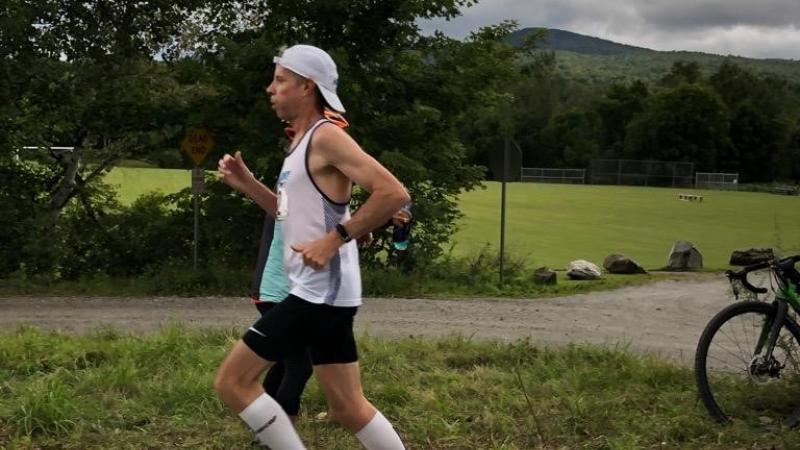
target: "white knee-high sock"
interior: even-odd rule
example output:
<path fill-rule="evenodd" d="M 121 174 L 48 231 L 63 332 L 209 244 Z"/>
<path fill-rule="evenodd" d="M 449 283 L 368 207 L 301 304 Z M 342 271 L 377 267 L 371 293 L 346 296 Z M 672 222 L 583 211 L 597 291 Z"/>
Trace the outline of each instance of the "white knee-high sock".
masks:
<path fill-rule="evenodd" d="M 376 411 L 376 413 L 369 423 L 356 433 L 356 436 L 366 450 L 404 450 L 405 448 L 399 436 L 389 421 L 382 415 L 380 411 Z"/>
<path fill-rule="evenodd" d="M 258 440 L 261 444 L 269 446 L 273 450 L 304 450 L 305 448 L 300 439 L 290 420 L 279 404 L 265 393 L 256 399 L 239 414 L 240 418 L 254 431 Z"/>

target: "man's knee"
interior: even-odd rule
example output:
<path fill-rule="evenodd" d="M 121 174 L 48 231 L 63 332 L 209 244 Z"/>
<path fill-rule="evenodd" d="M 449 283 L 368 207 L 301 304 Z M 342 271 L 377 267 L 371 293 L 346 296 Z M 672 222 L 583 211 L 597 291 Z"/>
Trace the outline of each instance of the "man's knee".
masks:
<path fill-rule="evenodd" d="M 365 398 L 362 397 L 356 401 L 338 405 L 331 405 L 328 413 L 331 420 L 337 422 L 343 427 L 353 432 L 357 432 L 369 422 L 375 414 L 376 410 Z"/>
<path fill-rule="evenodd" d="M 229 371 L 226 371 L 224 367 L 219 369 L 214 380 L 214 389 L 219 397 L 224 401 L 228 397 L 234 395 L 241 390 L 242 386 L 241 380 L 240 380 Z"/>
<path fill-rule="evenodd" d="M 230 364 L 224 363 L 219 369 L 214 380 L 214 389 L 220 396 L 231 395 L 236 395 L 244 391 L 247 391 L 255 386 L 260 386 L 260 379 L 255 375 L 237 369 Z"/>

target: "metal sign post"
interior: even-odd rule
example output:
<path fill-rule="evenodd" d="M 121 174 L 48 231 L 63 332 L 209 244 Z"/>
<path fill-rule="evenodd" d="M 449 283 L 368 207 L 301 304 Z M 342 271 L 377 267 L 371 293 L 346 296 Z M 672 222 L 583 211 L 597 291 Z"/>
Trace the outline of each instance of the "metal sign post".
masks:
<path fill-rule="evenodd" d="M 193 269 L 197 270 L 198 254 L 199 221 L 199 196 L 205 191 L 204 174 L 204 169 L 200 166 L 195 166 L 192 170 L 192 178 L 191 182 L 194 204 L 194 231 L 193 254 Z"/>
<path fill-rule="evenodd" d="M 199 202 L 200 194 L 205 193 L 204 171 L 201 164 L 205 158 L 215 146 L 214 138 L 208 130 L 204 128 L 193 128 L 188 130 L 181 143 L 181 148 L 194 162 L 196 166 L 192 169 L 191 182 L 191 186 L 194 199 L 194 229 L 193 252 L 193 269 L 197 270 L 198 260 L 199 218 L 200 209 Z"/>
<path fill-rule="evenodd" d="M 518 145 L 513 141 L 511 137 L 504 137 L 502 150 L 497 147 L 489 154 L 489 161 L 490 167 L 494 180 L 501 182 L 501 203 L 500 226 L 500 250 L 499 273 L 499 284 L 501 288 L 504 286 L 505 246 L 505 239 L 507 192 L 507 182 L 514 181 L 518 181 L 520 178 L 522 163 L 522 152 Z"/>
<path fill-rule="evenodd" d="M 501 216 L 500 239 L 500 260 L 499 264 L 500 268 L 499 283 L 501 290 L 504 286 L 504 273 L 505 251 L 506 198 L 506 186 L 509 175 L 509 154 L 510 142 L 508 138 L 504 139 L 503 162 L 501 197 Z"/>

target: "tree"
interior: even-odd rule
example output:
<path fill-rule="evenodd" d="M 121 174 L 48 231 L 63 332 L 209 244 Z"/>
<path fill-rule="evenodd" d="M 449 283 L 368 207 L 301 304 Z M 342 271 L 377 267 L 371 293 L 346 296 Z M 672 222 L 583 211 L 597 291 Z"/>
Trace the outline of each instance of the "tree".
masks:
<path fill-rule="evenodd" d="M 308 9 L 288 8 L 285 2 L 270 3 L 269 10 L 276 15 L 256 12 L 258 28 L 230 34 L 219 39 L 198 59 L 212 71 L 219 87 L 225 91 L 213 108 L 203 108 L 208 114 L 204 122 L 213 123 L 220 149 L 243 148 L 258 161 L 258 169 L 269 185 L 277 173 L 282 157 L 282 126 L 267 108 L 262 89 L 271 74 L 271 60 L 281 45 L 303 42 L 317 45 L 331 52 L 339 67 L 340 81 L 339 90 L 347 108 L 350 131 L 363 147 L 396 174 L 409 190 L 414 200 L 415 228 L 411 257 L 403 258 L 404 264 L 412 265 L 433 261 L 453 233 L 458 213 L 456 198 L 463 190 L 474 188 L 482 179 L 482 170 L 470 163 L 470 156 L 482 150 L 487 134 L 497 130 L 511 98 L 510 91 L 520 76 L 516 63 L 519 51 L 501 41 L 517 25 L 509 23 L 479 29 L 463 42 L 437 35 L 430 37 L 421 37 L 414 21 L 432 14 L 447 16 L 456 12 L 454 8 L 467 2 L 373 2 L 340 2 L 335 16 L 323 3 L 309 2 Z M 385 232 L 379 236 L 376 245 L 361 254 L 365 263 L 378 265 L 393 261 L 394 251 Z M 302 23 L 312 17 L 319 17 L 324 25 L 287 28 L 287 24 Z M 363 200 L 363 194 L 356 197 L 357 205 Z"/>
<path fill-rule="evenodd" d="M 24 145 L 41 146 L 59 169 L 53 173 L 53 188 L 46 203 L 51 223 L 72 198 L 79 197 L 87 206 L 90 202 L 81 189 L 121 158 L 141 155 L 175 137 L 183 124 L 171 122 L 176 110 L 188 108 L 201 90 L 194 86 L 181 86 L 172 76 L 168 67 L 152 59 L 157 53 L 167 50 L 181 32 L 182 24 L 197 10 L 213 3 L 194 0 L 135 2 L 116 1 L 102 2 L 55 1 L 43 0 L 24 2 L 14 0 L 5 4 L 6 21 L 15 25 L 0 36 L 3 60 L 8 63 L 0 81 L 0 94 L 6 107 L 2 112 L 7 121 L 14 117 L 25 123 L 25 133 L 11 138 L 12 130 L 4 129 L 0 141 L 14 148 Z M 58 154 L 47 151 L 50 146 L 72 146 L 74 152 Z"/>
<path fill-rule="evenodd" d="M 522 71 L 524 78 L 514 92 L 513 120 L 515 129 L 514 138 L 518 141 L 523 153 L 523 165 L 530 167 L 554 167 L 560 164 L 561 156 L 546 132 L 546 128 L 554 114 L 560 109 L 564 94 L 572 87 L 558 72 L 555 53 L 542 51 L 535 53 L 528 61 L 523 60 Z"/>
<path fill-rule="evenodd" d="M 14 227 L 0 239 L 11 242 L 11 246 L 3 246 L 4 274 L 26 262 L 28 271 L 45 273 L 58 264 L 57 247 L 48 244 L 57 239 L 60 216 L 77 199 L 77 212 L 85 216 L 88 225 L 96 228 L 85 232 L 106 232 L 102 218 L 107 213 L 101 191 L 93 186 L 111 166 L 123 158 L 141 156 L 173 139 L 183 124 L 175 118 L 199 96 L 204 95 L 203 88 L 195 85 L 182 85 L 175 80 L 168 65 L 153 58 L 159 53 L 167 51 L 181 33 L 183 24 L 197 10 L 217 3 L 191 0 L 136 2 L 113 1 L 93 2 L 37 0 L 29 1 L 10 0 L 2 5 L 0 43 L 0 120 L 1 170 L 4 178 L 0 192 L 0 202 L 17 208 L 13 214 Z M 74 147 L 70 152 L 52 151 L 52 146 Z M 20 150 L 24 146 L 37 146 L 40 150 Z M 22 207 L 18 202 L 21 198 L 30 201 Z"/>
<path fill-rule="evenodd" d="M 16 34 L 0 37 L 13 45 L 0 92 L 11 106 L 1 107 L 5 128 L 0 142 L 42 146 L 41 162 L 51 158 L 37 186 L 42 219 L 38 234 L 49 228 L 64 233 L 59 239 L 75 239 L 81 230 L 96 229 L 100 249 L 113 247 L 108 231 L 111 226 L 125 227 L 127 210 L 97 197 L 97 207 L 93 202 L 102 173 L 123 158 L 147 158 L 177 144 L 184 128 L 202 124 L 213 130 L 217 143 L 217 154 L 242 148 L 266 183 L 270 185 L 282 158 L 283 127 L 268 108 L 263 89 L 271 77 L 272 59 L 283 45 L 303 42 L 317 45 L 331 52 L 340 70 L 340 94 L 346 101 L 351 131 L 364 148 L 401 177 L 415 199 L 415 246 L 408 264 L 433 260 L 452 234 L 459 213 L 455 202 L 460 192 L 478 186 L 483 170 L 467 161 L 467 155 L 478 148 L 469 124 L 488 106 L 498 118 L 520 71 L 515 62 L 519 51 L 501 42 L 514 24 L 478 29 L 465 43 L 441 36 L 423 37 L 415 23 L 419 18 L 454 17 L 470 0 L 336 0 L 332 2 L 297 0 L 222 2 L 190 0 L 129 3 L 116 1 L 102 3 L 37 1 L 11 3 Z M 384 235 L 380 245 L 365 256 L 367 263 L 382 264 L 393 257 Z M 49 154 L 46 149 L 54 144 L 75 146 L 70 155 Z M 88 245 L 63 250 L 71 256 L 86 250 Z M 47 227 L 60 221 L 61 214 L 69 216 L 63 227 Z M 141 206 L 143 212 L 156 214 L 164 209 Z M 118 230 L 120 236 L 134 236 L 127 230 Z M 73 221 L 80 210 L 85 220 Z M 229 246 L 224 239 L 215 239 L 220 245 Z M 388 260 L 377 254 L 390 251 Z M 252 262 L 240 256 L 243 265 Z"/>
<path fill-rule="evenodd" d="M 595 102 L 593 108 L 600 120 L 600 135 L 599 140 L 602 152 L 607 157 L 620 157 L 623 153 L 627 127 L 629 123 L 646 109 L 649 95 L 649 90 L 646 84 L 638 80 L 628 84 L 615 83 L 611 85 L 603 96 Z"/>
<path fill-rule="evenodd" d="M 699 63 L 695 61 L 688 62 L 684 61 L 676 61 L 673 64 L 668 74 L 661 78 L 660 83 L 662 86 L 671 87 L 677 86 L 683 83 L 692 84 L 701 81 L 702 76 Z"/>
<path fill-rule="evenodd" d="M 797 185 L 800 185 L 800 122 L 796 122 L 792 128 L 790 133 L 790 137 L 787 145 L 778 152 L 777 159 L 777 175 L 778 179 L 790 181 Z"/>
<path fill-rule="evenodd" d="M 716 73 L 711 76 L 710 83 L 726 104 L 730 112 L 731 119 L 730 130 L 731 147 L 729 153 L 720 157 L 720 167 L 738 171 L 743 181 L 768 181 L 774 179 L 778 172 L 778 153 L 789 153 L 785 150 L 790 147 L 790 124 L 796 115 L 797 96 L 792 94 L 789 84 L 785 79 L 774 76 L 757 76 L 730 62 L 724 62 Z"/>
<path fill-rule="evenodd" d="M 714 91 L 699 85 L 684 84 L 673 89 L 660 92 L 654 95 L 646 111 L 630 123 L 627 131 L 626 150 L 629 157 L 637 159 L 649 159 L 694 162 L 696 170 L 705 171 L 713 170 L 718 156 L 730 149 L 728 111 Z"/>
<path fill-rule="evenodd" d="M 591 160 L 600 156 L 600 147 L 598 141 L 598 132 L 600 121 L 600 117 L 592 111 L 585 111 L 578 109 L 571 109 L 554 117 L 548 129 L 562 157 L 561 165 L 565 167 L 580 168 L 589 166 Z"/>

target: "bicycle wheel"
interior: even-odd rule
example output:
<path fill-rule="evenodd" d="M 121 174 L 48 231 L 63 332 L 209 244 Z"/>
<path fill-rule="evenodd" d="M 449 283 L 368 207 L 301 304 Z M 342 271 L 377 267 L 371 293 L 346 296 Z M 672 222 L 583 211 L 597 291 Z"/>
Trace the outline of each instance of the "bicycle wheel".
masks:
<path fill-rule="evenodd" d="M 723 423 L 736 419 L 755 424 L 778 423 L 800 404 L 800 327 L 787 315 L 780 329 L 777 342 L 770 358 L 755 354 L 760 339 L 767 334 L 775 315 L 776 305 L 753 301 L 732 304 L 721 311 L 708 323 L 699 340 L 695 360 L 695 377 L 702 401 L 714 419 Z"/>

